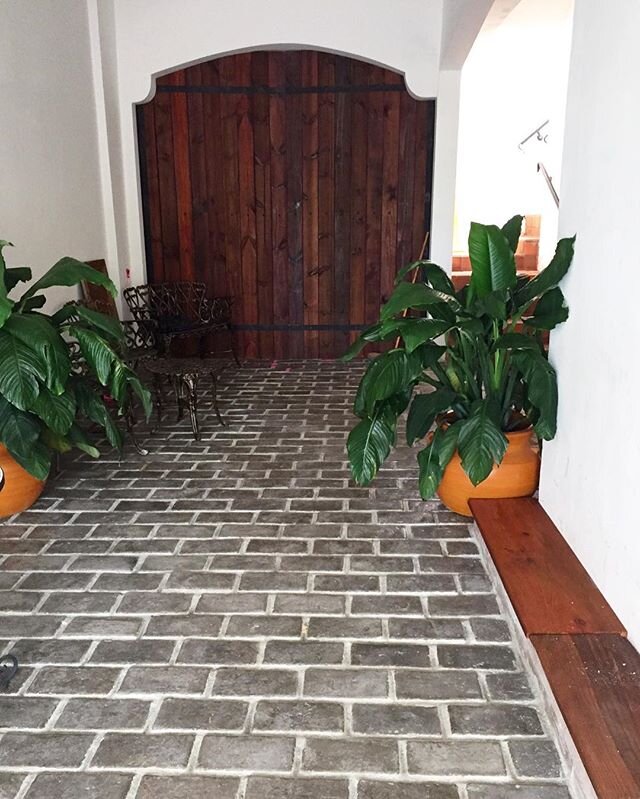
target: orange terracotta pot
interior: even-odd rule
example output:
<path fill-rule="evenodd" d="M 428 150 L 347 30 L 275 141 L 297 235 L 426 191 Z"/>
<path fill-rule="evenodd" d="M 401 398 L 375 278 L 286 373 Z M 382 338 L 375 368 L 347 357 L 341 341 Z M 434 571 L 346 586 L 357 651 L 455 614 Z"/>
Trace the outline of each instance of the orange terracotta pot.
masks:
<path fill-rule="evenodd" d="M 44 481 L 38 480 L 21 467 L 13 458 L 4 446 L 0 444 L 0 466 L 4 473 L 4 486 L 0 491 L 0 517 L 6 517 L 25 510 L 31 506 L 40 495 L 45 485 Z"/>
<path fill-rule="evenodd" d="M 488 478 L 477 486 L 474 486 L 462 467 L 460 457 L 456 451 L 446 468 L 438 490 L 438 494 L 443 503 L 451 510 L 461 515 L 472 516 L 467 500 L 478 498 L 506 498 L 531 496 L 538 487 L 540 463 L 539 449 L 531 428 L 505 434 L 509 442 L 504 458 L 500 465 L 494 467 Z"/>

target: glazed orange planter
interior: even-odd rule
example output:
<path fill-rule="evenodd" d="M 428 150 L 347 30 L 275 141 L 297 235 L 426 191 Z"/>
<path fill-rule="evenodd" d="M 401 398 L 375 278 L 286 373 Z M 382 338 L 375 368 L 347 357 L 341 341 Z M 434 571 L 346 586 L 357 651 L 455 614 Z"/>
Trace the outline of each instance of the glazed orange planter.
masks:
<path fill-rule="evenodd" d="M 0 517 L 6 517 L 25 510 L 31 506 L 40 495 L 45 485 L 44 481 L 38 480 L 21 467 L 13 458 L 4 446 L 0 444 L 0 466 L 4 473 L 4 486 L 0 491 Z"/>
<path fill-rule="evenodd" d="M 462 468 L 461 459 L 456 451 L 446 468 L 437 493 L 444 504 L 451 510 L 459 514 L 467 516 L 472 516 L 468 503 L 469 499 L 484 498 L 508 498 L 528 496 L 532 495 L 538 487 L 540 464 L 539 449 L 531 428 L 505 434 L 509 442 L 504 458 L 499 466 L 495 466 L 487 479 L 475 487 Z"/>

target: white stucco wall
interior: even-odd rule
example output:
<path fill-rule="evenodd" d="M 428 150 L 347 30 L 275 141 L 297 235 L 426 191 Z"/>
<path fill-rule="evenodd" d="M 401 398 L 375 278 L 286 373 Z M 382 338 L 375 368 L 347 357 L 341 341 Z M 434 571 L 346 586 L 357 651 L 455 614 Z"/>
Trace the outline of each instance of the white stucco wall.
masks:
<path fill-rule="evenodd" d="M 628 629 L 633 644 L 640 647 L 640 520 L 636 504 L 640 474 L 640 415 L 637 408 L 640 395 L 640 314 L 635 306 L 640 290 L 637 241 L 640 199 L 636 178 L 640 175 L 640 107 L 638 89 L 640 70 L 640 4 L 635 0 L 578 0 L 576 5 L 568 95 L 561 192 L 560 235 L 577 234 L 576 257 L 565 286 L 570 312 L 570 320 L 551 336 L 551 357 L 559 373 L 559 417 L 557 438 L 544 447 L 540 494 L 542 503 Z"/>
<path fill-rule="evenodd" d="M 443 255 L 443 263 L 450 262 L 453 204 L 448 188 L 454 181 L 455 157 L 451 157 L 457 134 L 458 72 L 439 73 L 443 0 L 354 0 L 347 4 L 339 0 L 326 0 L 319 6 L 282 0 L 261 3 L 251 0 L 181 0 L 98 0 L 87 0 L 96 10 L 100 35 L 93 38 L 94 57 L 101 62 L 106 107 L 104 136 L 109 140 L 108 162 L 113 184 L 115 211 L 110 240 L 116 240 L 121 284 L 143 282 L 145 273 L 134 113 L 135 104 L 153 95 L 153 77 L 183 66 L 234 51 L 259 48 L 308 47 L 354 55 L 404 73 L 409 89 L 418 97 L 444 97 L 443 109 L 439 116 L 435 159 L 438 178 L 434 204 L 439 210 L 438 224 L 433 226 L 432 245 Z"/>
<path fill-rule="evenodd" d="M 105 256 L 102 208 L 98 166 L 98 155 L 87 14 L 85 0 L 40 0 L 36 3 L 22 0 L 4 0 L 0 5 L 0 107 L 2 111 L 2 132 L 0 136 L 0 238 L 10 239 L 16 247 L 5 251 L 9 265 L 30 264 L 37 276 L 65 254 L 87 260 Z M 75 293 L 71 289 L 51 289 L 49 308 Z"/>
<path fill-rule="evenodd" d="M 536 170 L 538 160 L 544 163 L 559 191 L 571 33 L 573 0 L 521 0 L 500 26 L 482 32 L 476 41 L 462 70 L 456 199 L 455 251 L 466 252 L 470 221 L 501 224 L 515 213 L 542 215 L 541 265 L 546 265 L 554 253 L 559 213 L 542 177 Z M 549 137 L 545 145 L 532 138 L 520 151 L 517 144 L 546 120 L 550 121 L 543 133 Z"/>

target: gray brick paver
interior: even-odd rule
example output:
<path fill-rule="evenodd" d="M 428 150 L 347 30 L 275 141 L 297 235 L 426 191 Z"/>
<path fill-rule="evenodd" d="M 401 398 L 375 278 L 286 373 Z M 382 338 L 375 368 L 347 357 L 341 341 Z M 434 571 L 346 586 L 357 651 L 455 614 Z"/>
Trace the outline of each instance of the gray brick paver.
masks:
<path fill-rule="evenodd" d="M 109 452 L 96 462 L 74 455 L 31 510 L 0 526 L 0 651 L 15 651 L 23 667 L 11 688 L 0 699 L 0 799 L 14 799 L 26 771 L 33 771 L 20 799 L 150 799 L 155 796 L 234 799 L 400 799 L 567 799 L 557 753 L 517 653 L 466 522 L 434 501 L 417 500 L 415 452 L 400 444 L 373 485 L 365 489 L 350 483 L 344 446 L 361 365 L 313 362 L 229 369 L 220 382 L 220 401 L 228 426 L 217 425 L 208 395 L 201 402 L 202 441 L 193 442 L 186 419 L 177 423 L 172 411 L 146 443 L 151 453 L 140 457 L 128 446 L 122 461 Z"/>

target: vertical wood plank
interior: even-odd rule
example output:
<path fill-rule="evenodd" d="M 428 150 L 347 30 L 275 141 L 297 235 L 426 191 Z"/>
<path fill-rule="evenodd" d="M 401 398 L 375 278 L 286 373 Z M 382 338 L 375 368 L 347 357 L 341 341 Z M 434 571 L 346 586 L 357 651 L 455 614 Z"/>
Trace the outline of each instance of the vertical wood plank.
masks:
<path fill-rule="evenodd" d="M 352 130 L 352 94 L 347 91 L 336 93 L 335 114 L 335 180 L 334 221 L 335 228 L 334 245 L 334 323 L 341 326 L 349 325 L 350 271 L 351 186 L 352 158 L 351 146 Z M 350 59 L 336 56 L 335 61 L 335 79 L 338 86 L 346 86 L 350 84 Z M 334 334 L 333 354 L 340 355 L 348 348 L 349 335 L 346 330 L 337 329 Z"/>
<path fill-rule="evenodd" d="M 187 97 L 186 93 L 173 93 L 169 95 L 171 99 L 171 110 L 173 133 L 173 148 L 178 226 L 180 275 L 183 280 L 195 280 L 195 275 L 193 245 L 193 211 L 191 181 L 191 169 L 189 155 L 189 129 L 188 120 Z M 184 85 L 185 79 L 183 70 L 178 70 L 171 75 L 173 85 Z"/>
<path fill-rule="evenodd" d="M 250 105 L 248 94 L 240 94 L 238 98 L 238 158 L 240 223 L 241 291 L 244 323 L 253 327 L 258 323 L 257 285 L 256 218 L 254 172 L 254 138 L 252 121 L 249 113 Z M 247 86 L 251 83 L 251 53 L 236 54 L 236 78 L 238 85 Z M 255 330 L 244 331 L 244 354 L 247 359 L 256 358 L 258 354 L 258 336 Z"/>
<path fill-rule="evenodd" d="M 272 242 L 271 231 L 271 153 L 269 127 L 269 96 L 265 93 L 256 93 L 251 97 L 254 135 L 254 174 L 256 198 L 256 253 L 258 322 L 265 326 L 273 324 Z M 259 87 L 268 85 L 268 55 L 265 51 L 252 54 L 252 85 Z M 269 330 L 261 330 L 258 334 L 258 357 L 263 358 L 270 358 L 274 357 L 273 344 L 273 332 Z"/>
<path fill-rule="evenodd" d="M 286 125 L 286 109 L 284 97 L 273 93 L 270 97 L 270 112 L 269 117 L 271 148 L 271 202 L 274 316 L 274 324 L 288 324 L 290 320 L 289 301 L 289 286 L 287 222 Z M 269 57 L 269 86 L 274 87 L 283 87 L 285 80 L 284 54 L 279 52 L 270 52 Z M 286 357 L 287 334 L 281 331 L 274 331 L 274 358 Z"/>
<path fill-rule="evenodd" d="M 146 217 L 149 227 L 144 231 L 148 244 L 147 281 L 163 281 L 164 271 L 162 235 L 162 227 L 158 173 L 157 139 L 155 127 L 155 102 L 151 101 L 138 108 L 143 118 L 143 137 L 141 142 L 142 148 L 139 156 L 145 159 L 146 165 Z"/>
<path fill-rule="evenodd" d="M 189 156 L 191 167 L 193 246 L 194 278 L 209 284 L 213 269 L 213 265 L 210 260 L 209 246 L 209 228 L 205 132 L 204 125 L 204 95 L 199 93 L 187 94 L 187 103 L 189 142 Z M 188 85 L 201 85 L 201 65 L 197 65 L 185 71 L 185 77 Z"/>
<path fill-rule="evenodd" d="M 320 325 L 331 325 L 334 316 L 333 299 L 334 301 L 333 274 L 335 220 L 334 199 L 335 165 L 335 94 L 328 92 L 320 95 L 318 111 L 319 142 L 318 189 L 319 221 L 318 225 L 319 235 L 319 311 L 318 316 Z M 321 52 L 318 57 L 318 74 L 320 86 L 335 86 L 335 56 Z M 331 357 L 333 353 L 333 332 L 321 330 L 319 334 L 319 357 Z"/>
<path fill-rule="evenodd" d="M 367 93 L 353 94 L 351 122 L 352 133 L 351 174 L 350 287 L 350 307 L 349 320 L 351 324 L 365 326 L 365 283 L 366 249 L 367 181 L 368 146 L 368 106 Z M 368 66 L 362 62 L 352 61 L 352 82 L 357 85 L 366 85 L 368 78 Z M 349 342 L 353 341 L 357 335 L 357 330 L 350 333 Z"/>
<path fill-rule="evenodd" d="M 242 297 L 243 291 L 242 276 L 240 203 L 240 182 L 238 158 L 239 112 L 240 96 L 235 94 L 221 94 L 220 100 L 222 131 L 223 175 L 224 188 L 226 263 L 226 273 L 229 292 L 233 299 L 233 317 L 235 322 L 242 323 L 244 310 Z M 220 85 L 223 87 L 237 85 L 237 62 L 235 56 L 221 59 L 219 65 Z M 243 331 L 238 331 L 237 338 L 239 348 L 243 356 L 245 351 L 245 337 Z"/>
<path fill-rule="evenodd" d="M 319 270 L 318 219 L 318 94 L 308 93 L 303 96 L 303 255 L 304 277 L 304 325 L 315 325 L 319 324 L 318 303 L 318 274 Z M 303 85 L 310 86 L 318 85 L 318 53 L 309 51 L 304 53 L 303 70 Z M 304 335 L 305 357 L 318 358 L 318 330 L 307 330 Z"/>
<path fill-rule="evenodd" d="M 159 201 L 162 231 L 162 281 L 175 281 L 180 279 L 179 237 L 177 211 L 176 186 L 173 150 L 173 137 L 171 107 L 171 95 L 160 93 L 155 97 L 155 125 L 157 149 Z"/>
<path fill-rule="evenodd" d="M 398 182 L 400 94 L 396 91 L 384 92 L 383 99 L 384 106 L 383 115 L 384 132 L 383 137 L 383 185 L 382 208 L 381 253 L 381 278 L 380 282 L 381 302 L 385 304 L 392 292 L 396 273 L 396 247 L 398 204 Z M 397 84 L 399 76 L 387 70 L 385 76 L 385 83 Z"/>
<path fill-rule="evenodd" d="M 396 273 L 400 268 L 418 257 L 419 252 L 412 252 L 413 240 L 413 212 L 414 178 L 413 174 L 415 145 L 415 121 L 416 109 L 418 102 L 406 92 L 402 92 L 400 100 L 400 127 L 399 150 L 398 179 L 398 212 Z"/>
<path fill-rule="evenodd" d="M 303 95 L 296 91 L 286 98 L 286 135 L 287 195 L 287 229 L 289 288 L 289 320 L 292 325 L 301 326 L 304 320 L 302 229 L 303 175 L 302 162 L 302 105 Z M 286 85 L 290 87 L 299 86 L 302 76 L 302 53 L 298 51 L 285 53 L 285 75 Z M 304 336 L 300 329 L 290 333 L 288 339 L 288 355 L 293 358 L 303 358 Z"/>
<path fill-rule="evenodd" d="M 205 142 L 205 155 L 209 238 L 208 251 L 208 259 L 211 270 L 206 278 L 213 296 L 228 296 L 230 291 L 227 279 L 226 249 L 226 199 L 224 187 L 224 162 L 221 144 L 223 137 L 221 109 L 221 94 L 204 93 L 203 98 L 203 115 Z M 219 60 L 214 60 L 202 65 L 202 79 L 205 84 L 214 87 L 219 86 Z M 234 318 L 238 308 L 233 308 Z"/>
<path fill-rule="evenodd" d="M 382 221 L 382 195 L 384 130 L 383 119 L 383 94 L 379 92 L 370 92 L 368 99 L 368 141 L 367 186 L 366 259 L 365 284 L 365 323 L 370 324 L 375 322 L 379 315 L 381 289 L 380 274 L 381 237 Z M 370 67 L 369 84 L 380 84 L 384 78 L 384 71 L 376 67 Z"/>

